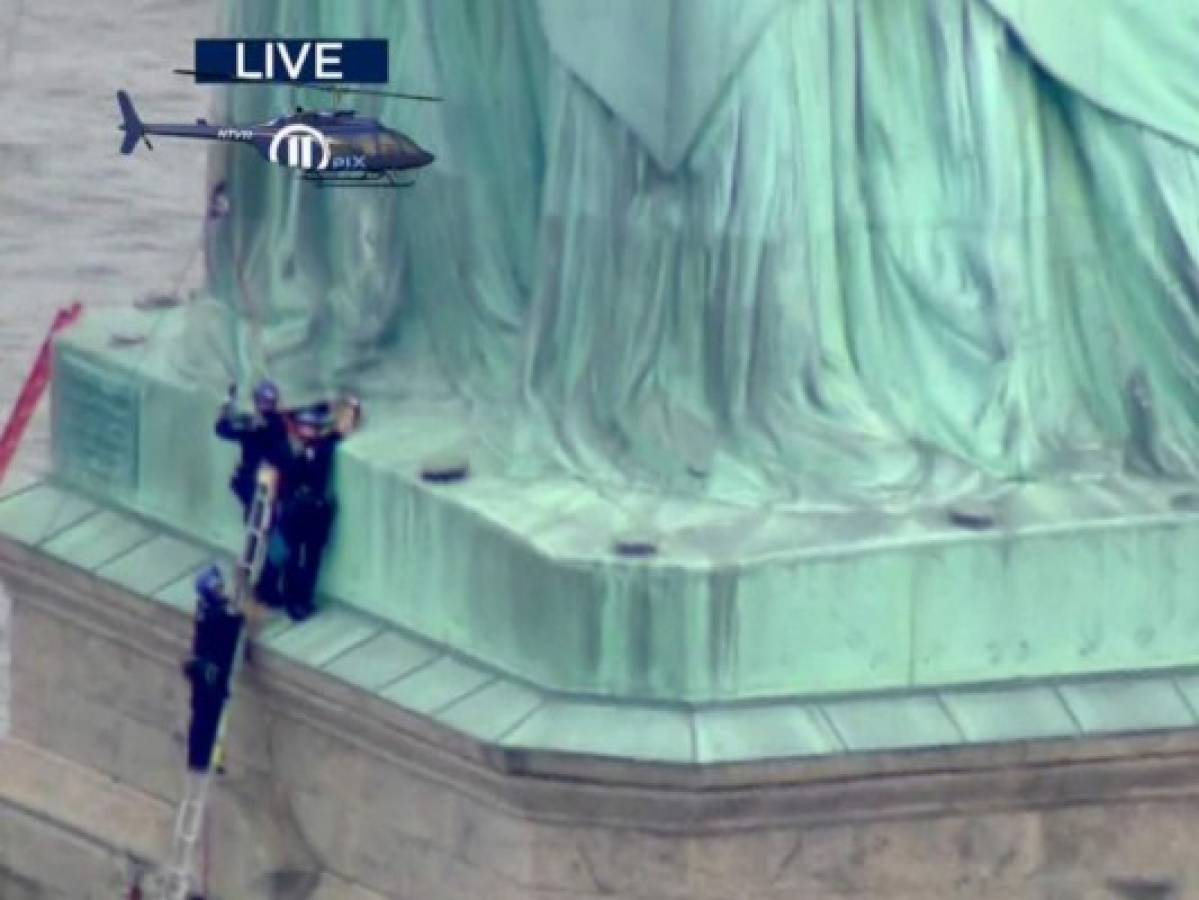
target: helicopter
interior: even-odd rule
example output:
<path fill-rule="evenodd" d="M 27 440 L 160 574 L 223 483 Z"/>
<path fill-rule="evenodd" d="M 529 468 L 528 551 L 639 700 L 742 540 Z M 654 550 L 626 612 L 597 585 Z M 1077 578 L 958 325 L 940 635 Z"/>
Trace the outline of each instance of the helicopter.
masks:
<path fill-rule="evenodd" d="M 143 123 L 125 89 L 116 94 L 122 121 L 117 127 L 124 132 L 119 152 L 130 155 L 141 141 L 152 151 L 149 136 L 177 137 L 251 144 L 268 162 L 299 170 L 301 178 L 318 186 L 404 188 L 415 183 L 399 174 L 429 166 L 436 157 L 407 136 L 351 109 L 306 110 L 297 106 L 293 114 L 280 116 L 263 123 L 242 125 L 212 124 L 201 118 L 192 123 Z M 334 93 L 367 94 L 422 101 L 439 101 L 441 97 L 374 90 L 310 86 L 306 88 Z M 195 75 L 194 70 L 175 69 L 176 74 Z"/>

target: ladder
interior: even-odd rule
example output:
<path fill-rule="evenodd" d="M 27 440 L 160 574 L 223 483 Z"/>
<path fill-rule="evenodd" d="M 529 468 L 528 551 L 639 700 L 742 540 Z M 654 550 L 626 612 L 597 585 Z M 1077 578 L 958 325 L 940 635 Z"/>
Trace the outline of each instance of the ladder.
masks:
<path fill-rule="evenodd" d="M 160 881 L 156 896 L 162 900 L 186 900 L 194 895 L 192 891 L 196 849 L 200 841 L 212 778 L 223 753 L 224 737 L 233 698 L 232 691 L 222 712 L 208 769 L 203 772 L 186 771 L 184 793 L 176 811 L 170 855 L 168 861 L 159 874 Z M 259 467 L 241 555 L 237 563 L 233 595 L 230 599 L 233 610 L 244 615 L 249 597 L 265 562 L 277 485 L 277 473 L 271 466 L 264 464 Z M 241 629 L 230 679 L 231 686 L 240 668 L 250 627 L 248 616 Z"/>

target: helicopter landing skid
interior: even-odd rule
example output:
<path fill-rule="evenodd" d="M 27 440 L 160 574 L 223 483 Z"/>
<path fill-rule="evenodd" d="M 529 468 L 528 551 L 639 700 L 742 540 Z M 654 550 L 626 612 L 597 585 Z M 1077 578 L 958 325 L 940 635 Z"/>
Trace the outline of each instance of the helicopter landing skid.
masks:
<path fill-rule="evenodd" d="M 319 187 L 365 187 L 391 189 L 406 188 L 414 186 L 415 180 L 401 181 L 389 172 L 382 173 L 367 173 L 360 175 L 329 175 L 307 174 L 302 176 L 303 181 L 314 182 Z"/>

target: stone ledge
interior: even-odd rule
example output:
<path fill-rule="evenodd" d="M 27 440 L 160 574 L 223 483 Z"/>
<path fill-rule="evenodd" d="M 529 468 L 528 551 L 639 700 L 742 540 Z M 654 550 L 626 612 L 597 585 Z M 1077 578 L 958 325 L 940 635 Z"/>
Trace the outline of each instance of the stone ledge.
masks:
<path fill-rule="evenodd" d="M 1199 727 L 1199 669 L 1167 670 L 854 695 L 787 698 L 773 702 L 716 705 L 617 703 L 553 692 L 516 679 L 355 610 L 335 604 L 299 627 L 277 619 L 262 632 L 262 672 L 284 671 L 309 694 L 364 713 L 370 721 L 394 722 L 437 747 L 501 771 L 569 777 L 581 766 L 602 779 L 637 782 L 639 769 L 621 762 L 662 764 L 654 783 L 737 784 L 741 772 L 842 772 L 858 756 L 869 759 L 901 750 L 920 760 L 920 751 L 953 746 L 966 750 L 1033 741 L 1068 748 L 1083 737 L 1174 731 Z M 40 514 L 59 523 L 48 539 L 30 543 L 4 539 L 6 503 L 0 498 L 0 567 L 28 588 L 32 603 L 45 594 L 48 614 L 110 639 L 113 654 L 147 653 L 170 672 L 184 652 L 192 600 L 191 574 L 210 556 L 208 550 L 57 489 L 41 487 L 48 499 Z M 96 531 L 89 518 L 102 513 L 109 546 L 100 557 L 74 530 Z M 165 702 L 142 691 L 134 719 Z M 979 759 L 997 751 L 987 750 L 955 758 Z M 82 562 L 73 557 L 81 545 L 89 548 Z"/>
<path fill-rule="evenodd" d="M 1174 888 L 1198 883 L 1193 851 L 1168 837 L 1199 825 L 1199 731 L 1083 740 L 1028 742 L 714 766 L 650 764 L 580 755 L 517 751 L 480 742 L 264 645 L 257 665 L 239 685 L 228 767 L 214 800 L 215 856 L 222 861 L 223 896 L 265 899 L 268 885 L 302 885 L 324 897 L 523 900 L 792 900 L 796 896 L 854 900 L 1005 900 L 1020 896 L 1123 897 L 1108 884 L 1161 883 Z M 135 712 L 159 731 L 173 718 L 138 692 L 171 672 L 186 643 L 188 617 L 168 604 L 154 602 L 25 547 L 0 542 L 0 574 L 13 593 L 18 732 L 37 719 L 68 719 L 93 706 L 99 727 Z M 78 743 L 83 732 L 50 728 L 57 755 L 89 762 L 93 773 L 66 762 L 56 764 L 63 777 L 170 808 L 142 785 L 171 784 L 181 776 L 183 754 L 145 757 L 148 774 Z M 95 879 L 121 855 L 100 855 L 59 836 L 73 827 L 59 800 L 42 798 L 37 828 L 13 805 L 0 803 L 0 828 L 20 815 L 21 841 L 81 854 L 60 877 Z M 55 648 L 91 646 L 84 666 Z M 33 775 L 21 794 L 27 804 L 47 778 Z M 119 838 L 123 846 L 145 846 L 153 835 Z M 1145 832 L 1122 833 L 1127 821 Z"/>
<path fill-rule="evenodd" d="M 587 823 L 665 831 L 768 826 L 775 821 L 849 821 L 861 817 L 907 816 L 948 803 L 963 811 L 1039 807 L 1049 795 L 1055 803 L 1095 803 L 1119 797 L 1148 798 L 1190 792 L 1199 781 L 1199 730 L 1079 740 L 1052 740 L 717 765 L 676 765 L 503 747 L 480 741 L 267 649 L 242 683 L 239 703 L 298 723 L 513 814 L 536 819 L 580 821 L 572 810 L 588 809 Z M 188 620 L 181 612 L 143 599 L 27 548 L 0 541 L 0 568 L 21 611 L 15 614 L 18 642 L 13 650 L 18 672 L 60 663 L 23 659 L 19 634 L 32 615 L 60 621 L 135 652 L 136 665 L 174 668 L 185 650 Z"/>

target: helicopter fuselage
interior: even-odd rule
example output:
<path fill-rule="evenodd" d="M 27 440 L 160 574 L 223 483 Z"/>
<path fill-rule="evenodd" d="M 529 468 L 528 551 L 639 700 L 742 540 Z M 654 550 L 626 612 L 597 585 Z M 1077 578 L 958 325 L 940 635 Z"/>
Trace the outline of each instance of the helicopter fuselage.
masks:
<path fill-rule="evenodd" d="M 373 119 L 359 116 L 352 110 L 304 111 L 256 124 L 211 124 L 201 118 L 193 124 L 143 123 L 137 118 L 131 103 L 125 113 L 126 99 L 120 101 L 126 118 L 121 127 L 127 133 L 121 152 L 132 152 L 137 140 L 152 135 L 250 144 L 270 163 L 301 170 L 306 177 L 335 179 L 340 176 L 380 174 L 418 169 L 433 163 L 435 157 L 405 134 L 390 128 Z"/>

